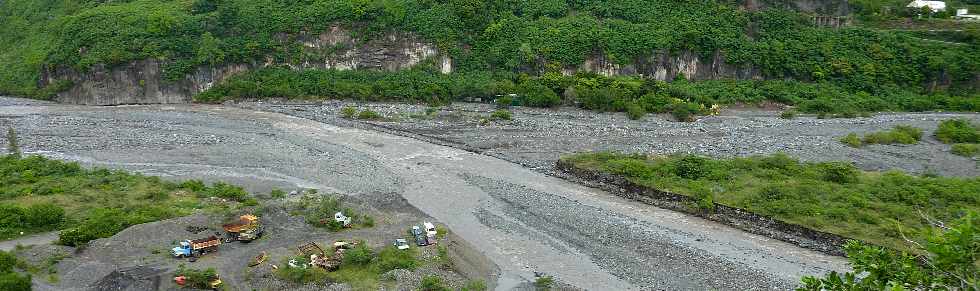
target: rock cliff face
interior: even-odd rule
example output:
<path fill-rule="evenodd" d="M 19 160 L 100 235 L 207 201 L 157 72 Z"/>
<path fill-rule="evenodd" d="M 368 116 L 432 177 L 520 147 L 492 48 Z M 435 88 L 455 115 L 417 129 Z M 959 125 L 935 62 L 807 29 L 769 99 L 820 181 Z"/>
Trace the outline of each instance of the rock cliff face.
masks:
<path fill-rule="evenodd" d="M 574 68 L 566 68 L 563 73 L 570 75 L 578 71 L 593 72 L 608 76 L 621 75 L 635 75 L 660 80 L 672 80 L 681 75 L 690 80 L 727 79 L 746 79 L 761 78 L 761 74 L 750 65 L 737 65 L 726 63 L 723 56 L 718 52 L 709 58 L 704 58 L 697 54 L 689 51 L 682 51 L 675 54 L 664 52 L 658 52 L 649 57 L 638 59 L 627 65 L 616 64 L 607 60 L 601 54 L 585 61 L 581 66 Z"/>
<path fill-rule="evenodd" d="M 158 60 L 143 60 L 109 68 L 103 65 L 95 66 L 85 73 L 67 68 L 50 69 L 42 73 L 40 85 L 44 86 L 63 80 L 72 81 L 73 87 L 57 95 L 56 100 L 63 103 L 90 105 L 153 104 L 188 103 L 194 95 L 205 90 L 232 75 L 252 69 L 280 63 L 270 60 L 260 63 L 223 65 L 218 67 L 200 67 L 183 79 L 176 81 L 166 80 L 161 69 L 163 62 Z M 316 35 L 305 34 L 277 36 L 281 42 L 299 42 L 304 48 L 302 59 L 283 64 L 296 68 L 339 69 L 343 70 L 356 69 L 398 70 L 410 68 L 428 59 L 434 59 L 445 74 L 452 72 L 452 60 L 441 55 L 434 45 L 424 42 L 409 34 L 392 33 L 370 41 L 362 42 L 352 36 L 349 31 L 335 26 L 326 32 Z"/>
<path fill-rule="evenodd" d="M 845 16 L 850 14 L 850 8 L 847 0 L 745 0 L 741 5 L 750 11 L 756 11 L 768 8 L 780 8 L 815 14 L 833 16 Z"/>

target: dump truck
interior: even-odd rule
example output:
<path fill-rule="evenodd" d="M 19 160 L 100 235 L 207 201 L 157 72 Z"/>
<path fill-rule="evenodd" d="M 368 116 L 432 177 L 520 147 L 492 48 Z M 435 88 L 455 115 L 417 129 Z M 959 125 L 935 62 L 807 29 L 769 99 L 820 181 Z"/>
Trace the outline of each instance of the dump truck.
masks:
<path fill-rule="evenodd" d="M 223 225 L 223 229 L 227 232 L 228 237 L 227 241 L 234 241 L 249 242 L 259 238 L 264 234 L 264 228 L 259 221 L 258 217 L 250 214 L 241 215 L 238 222 Z"/>
<path fill-rule="evenodd" d="M 187 240 L 180 242 L 178 246 L 173 248 L 172 251 L 173 256 L 178 258 L 187 257 L 195 257 L 203 255 L 209 252 L 217 250 L 217 248 L 222 242 L 222 240 L 215 236 L 211 236 L 207 238 L 195 240 Z"/>

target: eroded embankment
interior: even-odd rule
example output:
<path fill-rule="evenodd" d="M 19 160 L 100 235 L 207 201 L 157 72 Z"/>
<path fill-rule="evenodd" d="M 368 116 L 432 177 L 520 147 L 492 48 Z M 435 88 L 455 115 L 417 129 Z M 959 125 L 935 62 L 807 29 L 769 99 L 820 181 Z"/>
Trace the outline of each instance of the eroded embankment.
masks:
<path fill-rule="evenodd" d="M 835 234 L 824 232 L 793 224 L 738 208 L 724 205 L 713 201 L 714 211 L 709 211 L 697 207 L 699 201 L 692 197 L 651 188 L 637 184 L 624 177 L 594 170 L 577 167 L 572 163 L 564 160 L 559 160 L 556 164 L 556 176 L 602 189 L 622 197 L 639 201 L 656 206 L 686 213 L 726 224 L 751 233 L 762 235 L 797 245 L 805 248 L 839 256 L 844 256 L 843 246 L 849 239 Z"/>

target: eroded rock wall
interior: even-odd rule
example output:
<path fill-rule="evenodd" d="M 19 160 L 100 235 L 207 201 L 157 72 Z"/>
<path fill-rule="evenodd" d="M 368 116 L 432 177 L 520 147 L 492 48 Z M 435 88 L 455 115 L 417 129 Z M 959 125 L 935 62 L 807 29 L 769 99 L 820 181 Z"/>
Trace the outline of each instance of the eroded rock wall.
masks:
<path fill-rule="evenodd" d="M 604 56 L 600 54 L 587 60 L 580 67 L 566 68 L 563 73 L 567 75 L 571 75 L 578 71 L 592 72 L 607 76 L 624 75 L 633 75 L 667 81 L 682 75 L 686 78 L 692 80 L 727 79 L 750 79 L 762 77 L 758 70 L 749 65 L 738 65 L 725 62 L 724 58 L 720 53 L 716 53 L 708 58 L 703 57 L 698 54 L 688 51 L 683 51 L 672 54 L 668 52 L 657 52 L 648 57 L 635 60 L 629 64 L 623 65 L 606 60 Z"/>
<path fill-rule="evenodd" d="M 39 86 L 45 86 L 61 80 L 68 80 L 74 84 L 71 88 L 58 94 L 56 100 L 62 103 L 92 105 L 153 104 L 189 103 L 194 95 L 207 89 L 230 76 L 251 69 L 273 65 L 287 65 L 297 69 L 306 68 L 350 70 L 355 69 L 399 70 L 409 68 L 429 59 L 434 59 L 444 73 L 452 72 L 452 60 L 440 54 L 435 45 L 424 42 L 412 35 L 404 33 L 391 33 L 369 41 L 361 41 L 351 35 L 350 31 L 339 27 L 334 27 L 323 33 L 314 35 L 302 33 L 295 35 L 279 35 L 280 41 L 300 43 L 305 49 L 301 59 L 288 62 L 279 62 L 269 59 L 251 64 L 232 64 L 215 67 L 206 66 L 200 67 L 183 79 L 175 81 L 165 79 L 162 69 L 163 60 L 143 60 L 112 67 L 98 65 L 85 72 L 63 67 L 43 71 Z"/>

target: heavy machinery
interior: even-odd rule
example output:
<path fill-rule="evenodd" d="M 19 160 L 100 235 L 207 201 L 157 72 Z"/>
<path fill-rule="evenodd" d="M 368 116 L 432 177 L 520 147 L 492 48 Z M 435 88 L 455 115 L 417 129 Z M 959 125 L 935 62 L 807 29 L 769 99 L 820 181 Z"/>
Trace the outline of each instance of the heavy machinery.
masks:
<path fill-rule="evenodd" d="M 174 247 L 172 251 L 173 256 L 178 258 L 187 257 L 197 257 L 216 250 L 218 246 L 222 243 L 222 240 L 215 236 L 211 236 L 203 239 L 181 241 L 178 246 Z"/>
<path fill-rule="evenodd" d="M 223 225 L 223 228 L 228 235 L 227 242 L 234 241 L 249 242 L 259 238 L 264 234 L 264 228 L 259 220 L 260 219 L 254 215 L 248 214 L 241 216 L 237 222 Z"/>
<path fill-rule="evenodd" d="M 327 257 L 326 254 L 314 241 L 299 247 L 300 253 L 310 258 L 310 266 L 314 266 L 319 267 L 331 272 L 339 269 L 343 261 L 345 251 L 353 248 L 359 243 L 355 242 L 338 241 L 334 243 L 333 255 Z"/>

